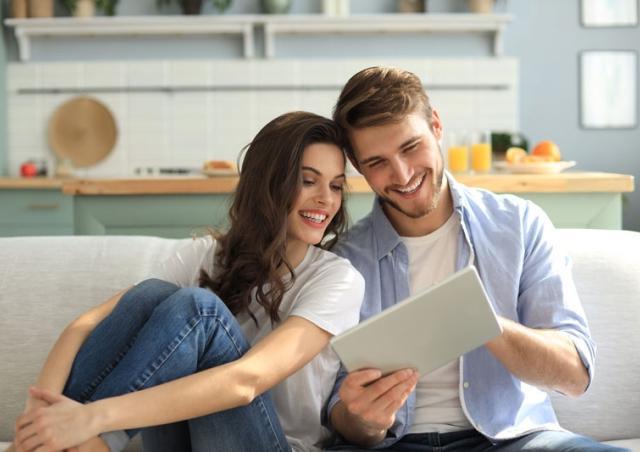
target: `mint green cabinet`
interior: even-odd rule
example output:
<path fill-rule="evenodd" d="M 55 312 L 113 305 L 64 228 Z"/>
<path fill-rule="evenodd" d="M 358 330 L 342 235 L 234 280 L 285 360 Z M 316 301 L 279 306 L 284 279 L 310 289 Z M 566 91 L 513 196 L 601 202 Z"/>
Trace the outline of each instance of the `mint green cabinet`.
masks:
<path fill-rule="evenodd" d="M 202 232 L 208 227 L 226 228 L 230 194 L 137 195 L 109 196 L 64 195 L 58 189 L 0 190 L 0 236 L 41 235 L 147 235 L 176 238 L 185 237 Z M 545 210 L 557 228 L 585 228 L 622 229 L 622 195 L 618 193 L 526 193 L 519 195 L 535 202 Z M 349 196 L 348 209 L 352 224 L 366 215 L 372 207 L 373 195 L 369 193 L 354 193 Z"/>
<path fill-rule="evenodd" d="M 59 190 L 43 189 L 31 189 L 25 190 L 13 189 L 11 190 L 0 190 L 0 236 L 24 236 L 47 235 L 73 235 L 73 198 L 62 194 Z"/>
<path fill-rule="evenodd" d="M 74 196 L 74 232 L 78 235 L 149 235 L 173 238 L 183 238 L 202 231 L 209 227 L 225 227 L 227 220 L 229 194 L 190 194 L 185 195 L 89 196 Z"/>
<path fill-rule="evenodd" d="M 104 196 L 76 196 L 74 206 L 74 230 L 77 235 L 153 235 L 165 237 L 187 237 L 209 226 L 225 228 L 227 221 L 227 214 L 229 206 L 229 195 L 189 195 Z M 529 193 L 520 195 L 538 204 L 545 210 L 556 227 L 565 228 L 583 228 L 622 229 L 622 210 L 621 193 Z M 373 195 L 369 193 L 350 194 L 347 206 L 352 224 L 368 214 L 373 204 Z"/>

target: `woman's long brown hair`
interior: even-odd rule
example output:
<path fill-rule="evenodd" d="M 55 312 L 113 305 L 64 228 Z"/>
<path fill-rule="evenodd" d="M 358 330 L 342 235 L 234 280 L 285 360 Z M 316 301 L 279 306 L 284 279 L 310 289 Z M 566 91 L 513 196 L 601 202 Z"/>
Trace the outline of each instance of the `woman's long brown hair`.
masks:
<path fill-rule="evenodd" d="M 338 127 L 329 119 L 308 112 L 292 112 L 280 116 L 265 125 L 246 148 L 238 183 L 229 212 L 230 227 L 227 233 L 216 237 L 218 241 L 213 275 L 209 275 L 202 269 L 200 275 L 200 286 L 209 288 L 220 297 L 234 315 L 246 312 L 258 323 L 249 306 L 253 297 L 265 310 L 274 324 L 280 320 L 279 309 L 284 293 L 290 286 L 283 281 L 281 269 L 285 267 L 291 275 L 290 283 L 294 281 L 293 269 L 286 257 L 287 233 L 287 218 L 301 187 L 302 179 L 301 166 L 305 148 L 311 144 L 322 143 L 334 144 L 342 149 L 343 143 Z M 320 245 L 327 250 L 333 246 L 348 224 L 343 201 L 337 213 L 325 231 L 325 238 L 329 235 L 334 236 Z"/>

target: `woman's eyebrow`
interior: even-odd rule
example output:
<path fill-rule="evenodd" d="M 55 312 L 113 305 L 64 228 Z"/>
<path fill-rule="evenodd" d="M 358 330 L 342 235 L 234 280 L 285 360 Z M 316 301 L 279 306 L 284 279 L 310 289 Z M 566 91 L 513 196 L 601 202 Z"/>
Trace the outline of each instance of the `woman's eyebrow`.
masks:
<path fill-rule="evenodd" d="M 304 166 L 302 168 L 303 172 L 305 170 L 310 171 L 314 173 L 319 176 L 323 175 L 322 174 L 320 171 L 312 167 Z M 346 177 L 345 173 L 342 173 L 333 177 L 333 180 L 340 178 L 342 178 L 346 179 Z"/>
<path fill-rule="evenodd" d="M 304 166 L 303 165 L 302 170 L 307 170 L 312 172 L 318 175 L 322 175 L 322 173 L 316 169 L 312 167 Z"/>

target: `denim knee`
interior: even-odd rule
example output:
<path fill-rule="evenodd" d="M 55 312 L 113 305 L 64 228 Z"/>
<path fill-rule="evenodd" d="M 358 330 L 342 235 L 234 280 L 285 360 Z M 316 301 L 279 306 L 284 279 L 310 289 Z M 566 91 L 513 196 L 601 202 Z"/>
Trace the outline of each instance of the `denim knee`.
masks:
<path fill-rule="evenodd" d="M 119 307 L 125 309 L 129 312 L 138 312 L 148 317 L 153 310 L 161 303 L 179 290 L 178 286 L 169 282 L 157 279 L 147 279 L 130 288 L 121 298 L 118 304 Z"/>
<path fill-rule="evenodd" d="M 162 303 L 162 308 L 166 310 L 171 310 L 174 314 L 178 315 L 182 314 L 221 318 L 225 318 L 234 317 L 222 300 L 214 293 L 207 289 L 196 287 L 185 287 L 177 290 Z"/>

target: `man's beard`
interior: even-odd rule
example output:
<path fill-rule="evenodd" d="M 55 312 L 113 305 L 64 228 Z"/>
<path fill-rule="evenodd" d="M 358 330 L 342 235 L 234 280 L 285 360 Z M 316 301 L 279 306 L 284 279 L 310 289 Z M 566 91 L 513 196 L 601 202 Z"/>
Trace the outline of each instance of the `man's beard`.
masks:
<path fill-rule="evenodd" d="M 413 211 L 408 211 L 404 209 L 397 203 L 391 199 L 383 195 L 378 194 L 382 202 L 398 211 L 404 215 L 414 219 L 419 219 L 431 213 L 437 208 L 442 190 L 442 183 L 444 175 L 443 168 L 437 173 L 437 177 L 431 179 L 433 182 L 431 186 L 432 192 L 431 202 L 423 208 Z M 427 170 L 424 177 L 427 179 L 433 175 L 433 170 Z M 425 189 L 428 187 L 421 187 L 420 190 Z M 426 179 L 423 183 L 426 183 Z"/>

